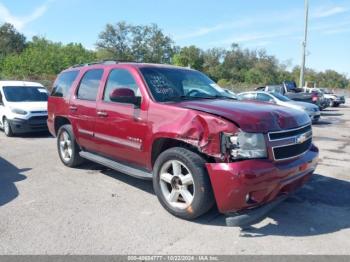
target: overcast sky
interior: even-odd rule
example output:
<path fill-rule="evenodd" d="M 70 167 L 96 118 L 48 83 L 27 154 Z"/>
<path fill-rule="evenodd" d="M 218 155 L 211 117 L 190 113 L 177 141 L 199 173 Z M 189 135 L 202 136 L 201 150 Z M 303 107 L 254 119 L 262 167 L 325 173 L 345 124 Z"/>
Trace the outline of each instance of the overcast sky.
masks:
<path fill-rule="evenodd" d="M 44 36 L 51 40 L 65 42 L 80 42 L 88 48 L 93 49 L 99 33 L 107 23 L 114 23 L 122 20 L 135 24 L 157 24 L 181 46 L 193 44 L 205 49 L 213 47 L 229 47 L 233 41 L 246 48 L 264 48 L 271 54 L 276 55 L 282 62 L 288 61 L 293 65 L 299 64 L 301 57 L 301 44 L 303 33 L 304 0 L 172 0 L 101 0 L 97 1 L 83 0 L 33 0 L 29 1 L 17 0 L 0 0 L 0 22 L 9 22 L 15 25 L 18 30 L 30 38 L 34 35 Z M 350 76 L 350 0 L 310 0 L 310 24 L 307 66 L 317 70 L 334 69 Z"/>

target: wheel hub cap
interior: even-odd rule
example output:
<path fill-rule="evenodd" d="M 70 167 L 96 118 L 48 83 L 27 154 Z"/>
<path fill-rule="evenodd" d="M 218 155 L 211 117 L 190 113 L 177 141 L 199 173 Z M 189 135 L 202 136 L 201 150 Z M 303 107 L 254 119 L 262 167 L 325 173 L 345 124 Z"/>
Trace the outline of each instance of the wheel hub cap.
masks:
<path fill-rule="evenodd" d="M 186 209 L 191 205 L 195 195 L 195 189 L 194 182 L 192 174 L 185 164 L 180 161 L 176 160 L 170 160 L 163 164 L 160 170 L 160 182 L 161 191 L 167 203 L 173 207 L 181 209 Z"/>

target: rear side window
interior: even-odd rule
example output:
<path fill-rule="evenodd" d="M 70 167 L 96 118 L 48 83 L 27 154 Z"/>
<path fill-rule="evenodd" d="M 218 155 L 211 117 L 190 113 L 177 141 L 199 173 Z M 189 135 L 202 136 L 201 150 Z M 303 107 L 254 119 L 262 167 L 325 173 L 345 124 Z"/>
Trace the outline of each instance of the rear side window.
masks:
<path fill-rule="evenodd" d="M 257 96 L 257 100 L 265 102 L 272 102 L 274 101 L 273 98 L 272 98 L 268 95 L 260 93 L 258 93 Z"/>
<path fill-rule="evenodd" d="M 96 101 L 98 91 L 100 83 L 103 73 L 103 69 L 96 69 L 88 71 L 87 71 L 83 77 L 80 83 L 77 94 L 77 98 L 83 100 Z"/>
<path fill-rule="evenodd" d="M 79 72 L 80 71 L 71 71 L 67 72 L 61 73 L 56 81 L 52 91 L 51 96 L 62 97 L 66 97 L 68 94 L 72 86 L 72 85 L 76 78 Z"/>

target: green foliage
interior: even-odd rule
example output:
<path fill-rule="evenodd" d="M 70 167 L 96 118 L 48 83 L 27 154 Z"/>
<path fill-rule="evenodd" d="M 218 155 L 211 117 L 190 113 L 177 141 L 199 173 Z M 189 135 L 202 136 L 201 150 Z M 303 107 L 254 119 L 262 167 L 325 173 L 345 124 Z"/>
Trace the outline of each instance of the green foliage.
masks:
<path fill-rule="evenodd" d="M 97 48 L 97 56 L 101 59 L 112 59 L 124 61 L 131 61 L 155 63 L 170 63 L 175 50 L 172 39 L 164 34 L 160 28 L 155 24 L 145 26 L 141 25 L 134 26 L 125 22 L 119 22 L 115 25 L 107 24 L 105 30 L 99 34 L 99 38 L 96 44 Z"/>
<path fill-rule="evenodd" d="M 193 45 L 191 46 L 182 48 L 178 53 L 173 56 L 173 63 L 176 65 L 180 66 L 189 67 L 198 70 L 203 70 L 204 58 L 202 50 Z"/>
<path fill-rule="evenodd" d="M 0 28 L 0 78 L 21 79 L 29 79 L 39 81 L 52 81 L 60 71 L 75 64 L 86 63 L 96 60 L 111 59 L 130 61 L 173 64 L 181 66 L 188 67 L 202 71 L 208 75 L 221 86 L 237 90 L 245 89 L 270 84 L 279 84 L 286 80 L 295 80 L 298 84 L 300 68 L 295 66 L 291 71 L 287 70 L 288 66 L 279 62 L 275 57 L 267 54 L 265 50 L 255 50 L 243 49 L 237 44 L 232 44 L 229 49 L 215 48 L 203 50 L 193 45 L 181 48 L 175 45 L 172 39 L 166 35 L 156 24 L 146 25 L 134 25 L 123 22 L 119 22 L 113 25 L 108 23 L 105 28 L 99 35 L 96 45 L 97 51 L 89 51 L 80 44 L 72 43 L 66 45 L 53 42 L 41 37 L 33 37 L 32 41 L 26 42 L 25 37 L 21 34 L 10 24 L 3 24 Z M 350 88 L 350 78 L 333 70 L 327 70 L 323 72 L 317 72 L 311 69 L 306 69 L 305 81 L 317 83 L 316 86 L 334 88 Z"/>
<path fill-rule="evenodd" d="M 6 23 L 1 26 L 0 27 L 0 60 L 4 58 L 6 56 L 10 54 L 17 54 L 21 52 L 22 52 L 25 47 L 26 43 L 26 39 L 24 35 L 19 33 L 14 27 L 14 26 L 8 23 Z"/>
<path fill-rule="evenodd" d="M 28 43 L 27 48 L 22 53 L 9 55 L 2 61 L 2 74 L 7 78 L 30 79 L 52 78 L 64 69 L 72 65 L 76 64 L 89 62 L 95 60 L 95 56 L 94 52 L 86 50 L 81 44 L 72 44 L 64 45 L 60 43 L 55 43 L 39 37 L 34 37 L 32 41 Z"/>

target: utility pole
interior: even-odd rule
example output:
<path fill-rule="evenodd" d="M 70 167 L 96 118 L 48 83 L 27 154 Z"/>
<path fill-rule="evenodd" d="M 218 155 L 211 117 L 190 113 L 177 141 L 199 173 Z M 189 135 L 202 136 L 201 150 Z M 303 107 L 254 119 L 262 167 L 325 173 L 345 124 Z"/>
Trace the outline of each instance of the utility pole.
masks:
<path fill-rule="evenodd" d="M 309 4 L 308 0 L 305 0 L 305 23 L 304 40 L 302 43 L 302 60 L 300 74 L 299 87 L 302 88 L 304 87 L 305 81 L 305 69 L 306 51 L 307 42 L 308 28 L 308 18 Z"/>

